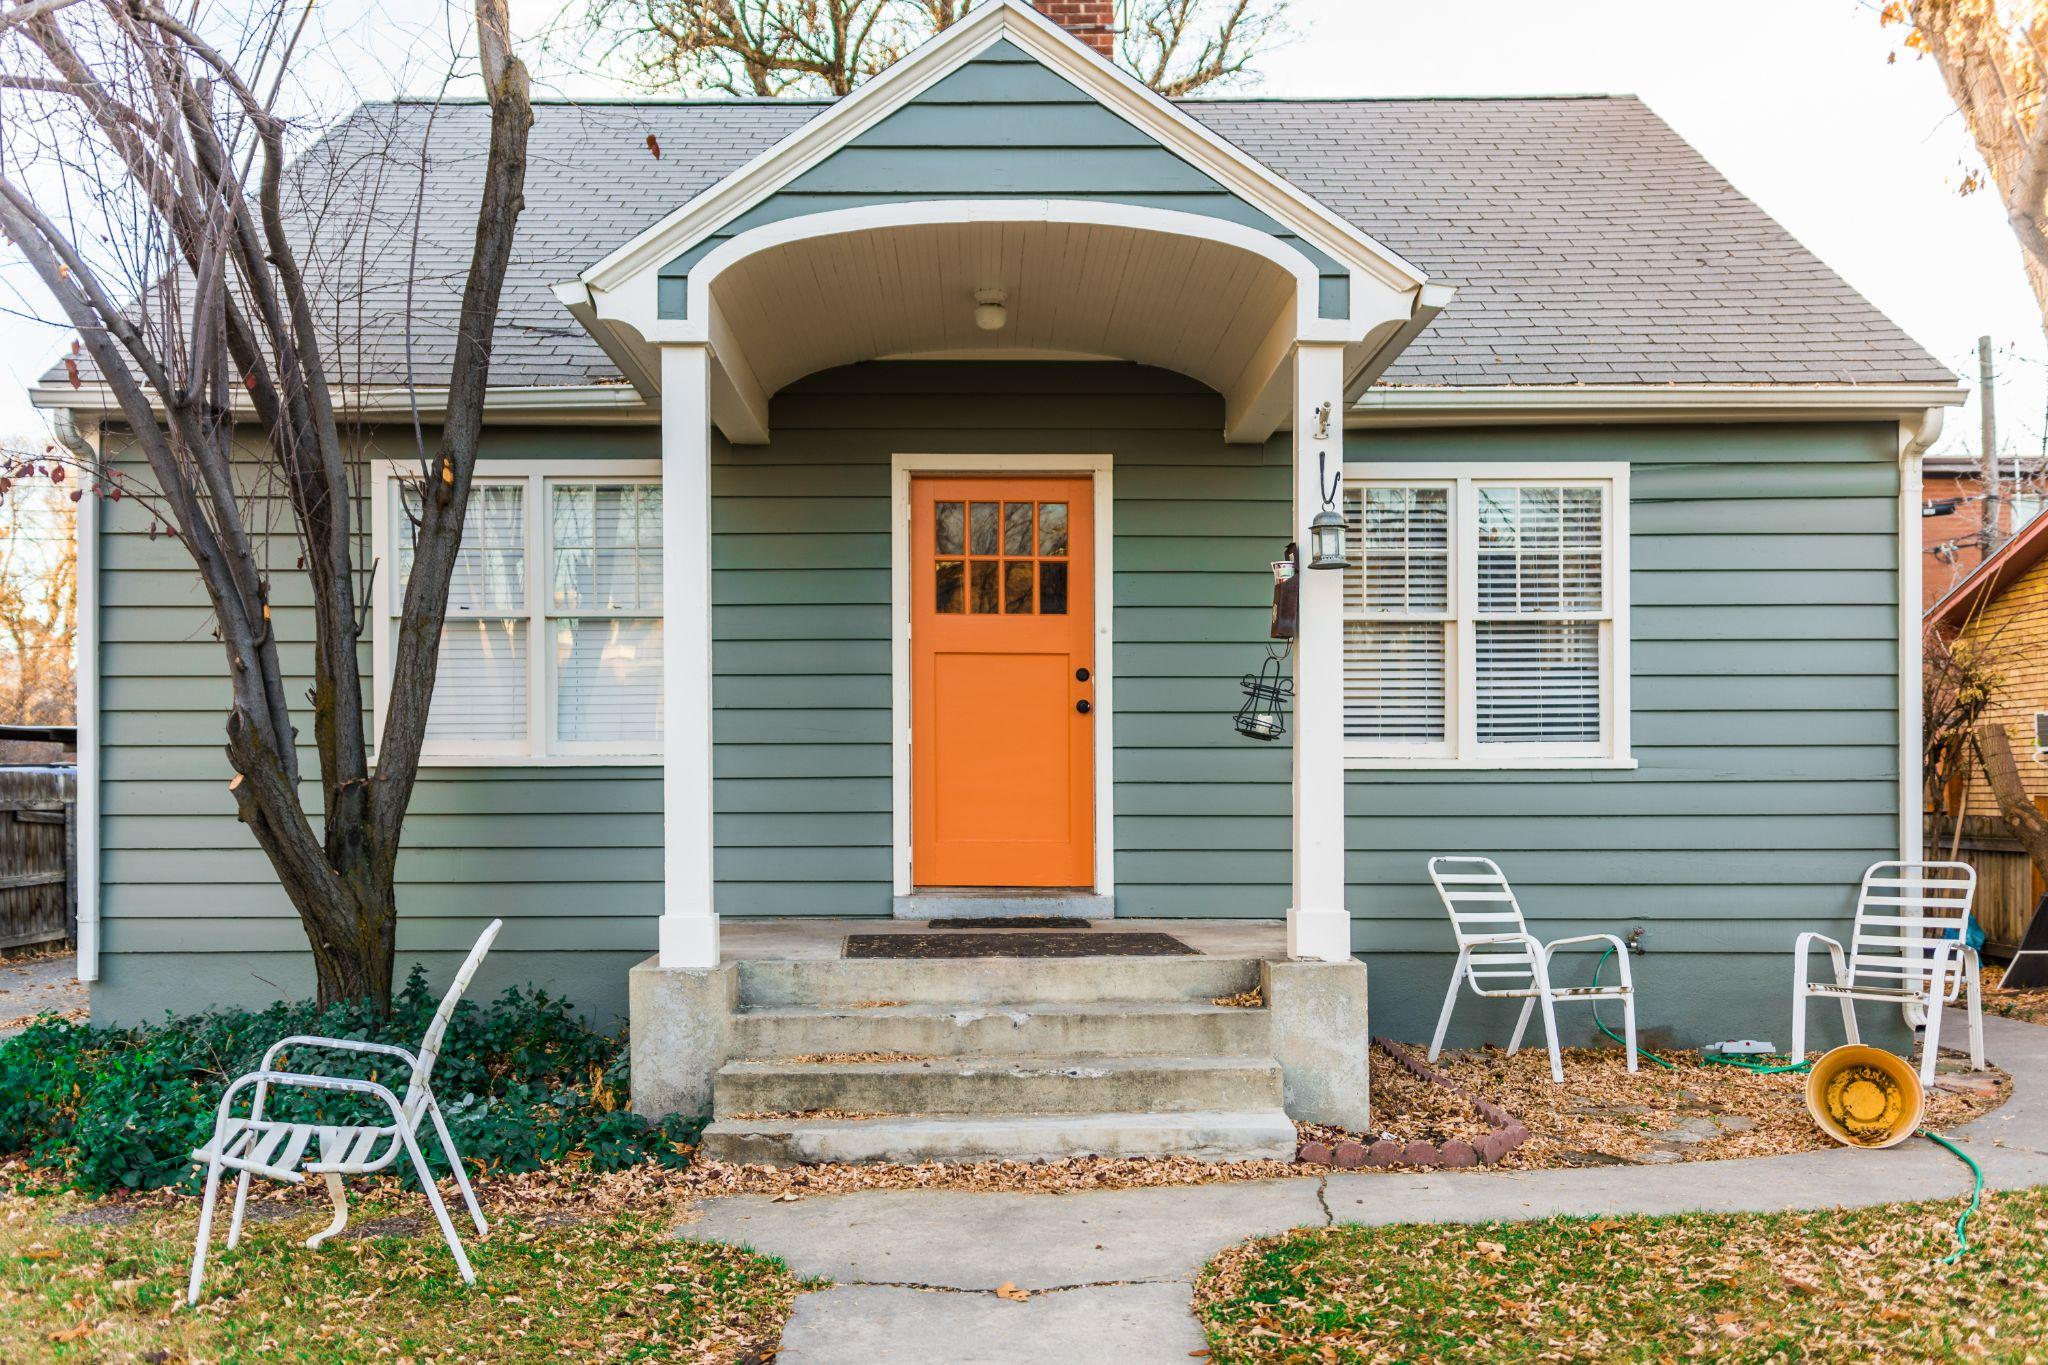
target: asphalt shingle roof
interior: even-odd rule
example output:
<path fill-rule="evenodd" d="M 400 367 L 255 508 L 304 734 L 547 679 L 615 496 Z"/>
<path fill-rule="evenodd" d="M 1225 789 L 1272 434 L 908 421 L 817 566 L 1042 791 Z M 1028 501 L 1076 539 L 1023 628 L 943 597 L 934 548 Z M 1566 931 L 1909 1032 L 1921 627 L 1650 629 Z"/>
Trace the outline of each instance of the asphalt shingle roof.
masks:
<path fill-rule="evenodd" d="M 1191 115 L 1459 293 L 1383 378 L 1394 385 L 1951 382 L 1952 374 L 1726 180 L 1637 98 L 1635 97 L 1184 101 Z M 307 265 L 342 341 L 331 359 L 356 382 L 376 384 L 413 380 L 445 383 L 473 231 L 489 117 L 481 103 L 363 105 L 302 158 L 302 222 L 310 225 Z M 515 259 L 505 292 L 491 378 L 499 386 L 573 385 L 617 380 L 619 372 L 549 291 L 828 107 L 819 101 L 539 103 Z"/>

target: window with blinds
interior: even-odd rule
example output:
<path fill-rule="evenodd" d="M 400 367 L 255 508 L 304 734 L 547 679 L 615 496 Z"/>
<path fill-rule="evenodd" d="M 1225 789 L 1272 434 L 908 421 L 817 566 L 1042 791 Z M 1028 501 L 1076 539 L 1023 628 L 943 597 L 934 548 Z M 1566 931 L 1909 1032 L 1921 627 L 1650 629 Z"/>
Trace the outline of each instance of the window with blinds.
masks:
<path fill-rule="evenodd" d="M 427 755 L 444 761 L 569 758 L 580 756 L 658 757 L 663 735 L 661 486 L 653 477 L 554 477 L 538 472 L 481 476 L 474 483 L 451 588 L 427 733 Z M 386 506 L 379 522 L 395 572 L 384 597 L 388 652 L 413 564 L 418 513 L 417 489 L 392 476 L 377 483 Z"/>
<path fill-rule="evenodd" d="M 1390 478 L 1369 466 L 1351 469 L 1344 502 L 1353 553 L 1344 584 L 1345 732 L 1349 755 L 1362 761 L 1425 761 L 1482 767 L 1557 760 L 1626 758 L 1626 639 L 1617 635 L 1625 577 L 1626 530 L 1614 524 L 1626 507 L 1626 471 L 1591 477 L 1454 475 Z"/>

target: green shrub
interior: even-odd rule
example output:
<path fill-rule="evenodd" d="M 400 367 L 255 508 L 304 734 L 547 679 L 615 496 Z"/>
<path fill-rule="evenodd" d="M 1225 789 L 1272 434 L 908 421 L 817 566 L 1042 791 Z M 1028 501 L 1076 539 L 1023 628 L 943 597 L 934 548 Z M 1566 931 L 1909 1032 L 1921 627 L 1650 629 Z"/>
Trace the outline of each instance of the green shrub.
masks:
<path fill-rule="evenodd" d="M 267 1046 L 295 1033 L 416 1047 L 438 1003 L 417 968 L 380 1022 L 358 1003 L 318 1009 L 308 1002 L 282 1002 L 260 1011 L 223 1010 L 136 1028 L 110 1028 L 44 1019 L 0 1045 L 0 1152 L 24 1156 L 38 1168 L 64 1170 L 73 1186 L 88 1193 L 196 1184 L 199 1175 L 188 1154 L 208 1139 L 225 1086 L 257 1067 Z M 588 1028 L 561 999 L 515 987 L 487 1006 L 459 1005 L 433 1074 L 433 1086 L 457 1146 L 474 1169 L 514 1173 L 579 1156 L 599 1171 L 651 1162 L 685 1165 L 698 1123 L 674 1118 L 655 1125 L 626 1110 L 627 1066 L 623 1040 Z M 388 1108 L 360 1096 L 277 1089 L 266 1102 L 266 1116 L 334 1124 L 389 1122 Z M 403 1096 L 409 1068 L 399 1059 L 300 1048 L 285 1053 L 281 1069 L 377 1080 Z M 446 1170 L 437 1142 L 421 1143 L 437 1172 Z"/>

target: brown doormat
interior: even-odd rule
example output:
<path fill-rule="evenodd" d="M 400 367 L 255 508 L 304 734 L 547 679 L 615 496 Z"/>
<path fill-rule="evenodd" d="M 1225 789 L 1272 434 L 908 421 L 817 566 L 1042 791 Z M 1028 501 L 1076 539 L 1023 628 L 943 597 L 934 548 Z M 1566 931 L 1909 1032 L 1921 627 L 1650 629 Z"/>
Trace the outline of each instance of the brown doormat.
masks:
<path fill-rule="evenodd" d="M 936 917 L 926 922 L 933 929 L 965 930 L 992 929 L 1088 930 L 1092 927 L 1088 920 L 1077 917 L 1053 915 L 1026 915 L 1002 917 Z"/>
<path fill-rule="evenodd" d="M 941 933 L 855 934 L 845 939 L 844 958 L 889 959 L 1050 958 L 1101 956 L 1174 956 L 1199 954 L 1179 940 L 1165 933 L 1039 932 L 988 933 L 947 932 Z"/>

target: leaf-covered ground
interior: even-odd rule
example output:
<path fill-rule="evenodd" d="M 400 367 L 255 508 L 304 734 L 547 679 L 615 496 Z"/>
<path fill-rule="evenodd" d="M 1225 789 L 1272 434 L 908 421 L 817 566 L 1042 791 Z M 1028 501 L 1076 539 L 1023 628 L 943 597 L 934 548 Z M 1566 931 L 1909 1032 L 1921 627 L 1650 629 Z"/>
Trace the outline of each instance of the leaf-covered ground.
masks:
<path fill-rule="evenodd" d="M 2007 970 L 2005 964 L 1994 964 L 1984 967 L 1982 974 L 1984 1008 L 1986 1013 L 2037 1023 L 2048 1023 L 2048 989 L 2017 990 L 2011 991 L 2001 990 L 1998 984 Z"/>
<path fill-rule="evenodd" d="M 73 1196 L 0 1195 L 0 1361 L 230 1362 L 279 1359 L 306 1361 L 735 1361 L 768 1358 L 802 1284 L 782 1263 L 733 1246 L 671 1239 L 675 1220 L 661 1201 L 631 1209 L 609 1200 L 575 1213 L 541 1204 L 496 1215 L 490 1238 L 469 1245 L 479 1283 L 465 1288 L 418 1194 L 376 1193 L 356 1205 L 352 1227 L 386 1235 L 348 1236 L 309 1252 L 300 1242 L 327 1222 L 320 1204 L 307 1199 L 251 1206 L 271 1216 L 251 1224 L 236 1252 L 223 1251 L 224 1223 L 218 1227 L 202 1306 L 195 1312 L 182 1307 L 197 1205 L 185 1199 L 93 1204 Z"/>
<path fill-rule="evenodd" d="M 1699 1357 L 1734 1361 L 2039 1360 L 2048 1341 L 2048 1190 L 1989 1196 L 1968 1230 L 1975 1250 L 1954 1267 L 1941 1267 L 1962 1200 L 1808 1214 L 1555 1219 L 1525 1224 L 1309 1229 L 1240 1244 L 1211 1261 L 1197 1285 L 1196 1304 L 1216 1363 L 1392 1360 L 1627 1360 Z"/>

